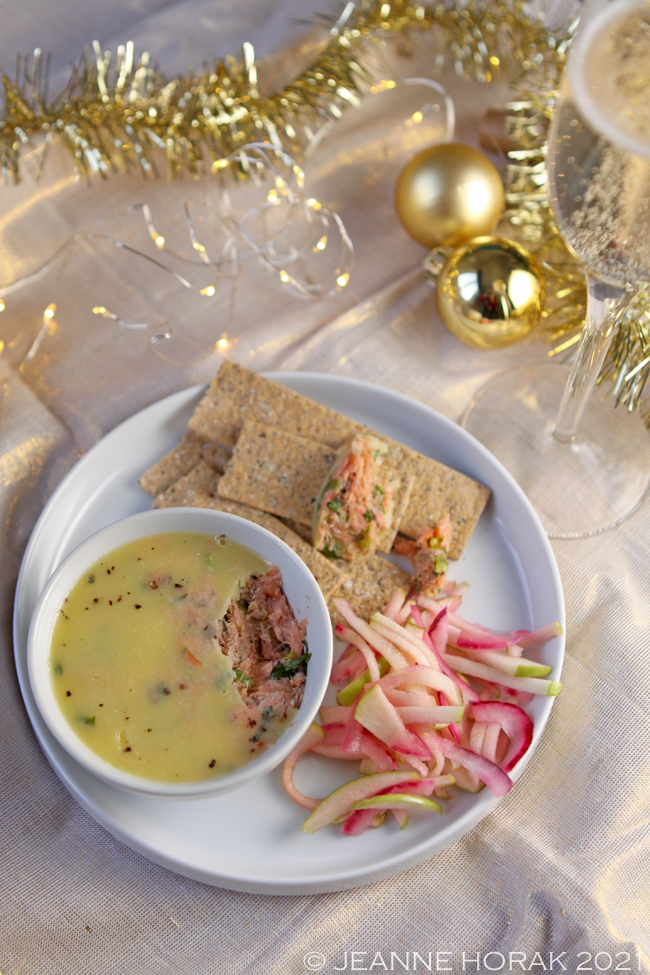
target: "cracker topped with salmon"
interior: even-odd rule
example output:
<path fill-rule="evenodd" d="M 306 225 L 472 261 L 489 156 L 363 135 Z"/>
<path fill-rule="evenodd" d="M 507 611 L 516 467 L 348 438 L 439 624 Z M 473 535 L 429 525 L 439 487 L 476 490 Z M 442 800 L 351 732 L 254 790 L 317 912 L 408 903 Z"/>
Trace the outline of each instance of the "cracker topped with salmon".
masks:
<path fill-rule="evenodd" d="M 314 548 L 330 558 L 352 562 L 360 556 L 367 556 L 377 550 L 389 552 L 392 546 L 399 522 L 407 505 L 413 481 L 411 476 L 402 477 L 389 460 L 387 443 L 370 433 L 354 434 L 350 441 L 340 447 L 316 502 L 313 523 L 312 543 Z"/>

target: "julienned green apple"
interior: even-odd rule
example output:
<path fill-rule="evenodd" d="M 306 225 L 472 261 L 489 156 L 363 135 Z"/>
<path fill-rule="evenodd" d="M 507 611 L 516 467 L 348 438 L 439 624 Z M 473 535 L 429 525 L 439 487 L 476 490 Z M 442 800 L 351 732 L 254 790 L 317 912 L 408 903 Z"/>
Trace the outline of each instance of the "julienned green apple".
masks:
<path fill-rule="evenodd" d="M 305 821 L 303 825 L 303 830 L 309 833 L 313 833 L 319 829 L 344 817 L 350 812 L 353 804 L 378 793 L 382 790 L 412 782 L 419 781 L 420 777 L 416 772 L 408 772 L 394 771 L 365 776 L 345 784 L 321 801 L 314 811 Z"/>

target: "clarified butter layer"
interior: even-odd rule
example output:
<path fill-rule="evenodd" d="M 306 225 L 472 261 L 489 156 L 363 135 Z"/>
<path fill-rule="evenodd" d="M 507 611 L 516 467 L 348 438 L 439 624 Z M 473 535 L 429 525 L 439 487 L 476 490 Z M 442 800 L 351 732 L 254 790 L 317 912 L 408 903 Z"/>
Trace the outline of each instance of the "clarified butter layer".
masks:
<path fill-rule="evenodd" d="M 53 632 L 50 657 L 51 678 L 58 705 L 74 731 L 93 752 L 116 767 L 142 777 L 167 782 L 192 782 L 220 775 L 245 765 L 285 729 L 272 719 L 255 728 L 233 682 L 232 666 L 218 646 L 218 627 L 226 609 L 250 575 L 264 573 L 270 565 L 250 549 L 226 538 L 197 533 L 174 532 L 146 537 L 121 547 L 94 564 L 74 586 L 61 607 Z"/>

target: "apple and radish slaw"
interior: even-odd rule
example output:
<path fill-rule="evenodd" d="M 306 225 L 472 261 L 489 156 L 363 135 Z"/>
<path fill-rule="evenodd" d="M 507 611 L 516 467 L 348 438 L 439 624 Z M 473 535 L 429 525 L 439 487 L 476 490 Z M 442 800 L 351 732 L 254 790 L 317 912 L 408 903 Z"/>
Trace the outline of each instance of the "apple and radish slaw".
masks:
<path fill-rule="evenodd" d="M 523 655 L 563 632 L 558 621 L 535 630 L 496 631 L 467 621 L 457 614 L 466 587 L 446 582 L 435 599 L 422 594 L 408 597 L 402 590 L 394 593 L 382 613 L 374 613 L 368 622 L 358 617 L 344 598 L 333 602 L 344 623 L 335 625 L 336 636 L 347 645 L 332 669 L 331 683 L 345 685 L 337 692 L 337 705 L 320 707 L 321 725 L 314 723 L 284 763 L 283 784 L 291 799 L 311 811 L 302 828 L 310 834 L 327 825 L 340 823 L 343 835 L 360 835 L 369 827 L 380 826 L 389 812 L 403 829 L 410 813 L 419 810 L 441 814 L 451 786 L 475 793 L 487 786 L 497 798 L 507 795 L 513 784 L 510 774 L 529 749 L 533 736 L 533 721 L 524 709 L 536 694 L 556 696 L 562 685 L 549 678 L 552 668 Z M 337 759 L 358 761 L 360 775 L 321 800 L 301 794 L 292 778 L 300 756 L 308 752 Z"/>

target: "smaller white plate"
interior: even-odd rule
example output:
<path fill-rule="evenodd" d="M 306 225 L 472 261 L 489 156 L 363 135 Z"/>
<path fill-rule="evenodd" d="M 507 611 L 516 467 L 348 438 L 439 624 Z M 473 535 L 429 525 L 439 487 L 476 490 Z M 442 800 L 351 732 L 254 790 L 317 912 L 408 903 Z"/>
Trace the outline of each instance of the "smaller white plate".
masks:
<path fill-rule="evenodd" d="M 139 475 L 177 443 L 203 390 L 195 388 L 171 396 L 137 414 L 106 436 L 72 469 L 45 507 L 27 548 L 19 576 L 14 615 L 14 639 L 16 666 L 25 704 L 42 748 L 60 779 L 90 815 L 131 848 L 174 871 L 220 887 L 255 893 L 292 894 L 336 891 L 361 886 L 408 869 L 458 840 L 489 813 L 497 802 L 486 789 L 478 795 L 460 793 L 444 805 L 443 817 L 414 816 L 402 832 L 391 822 L 358 838 L 346 838 L 334 827 L 310 836 L 300 830 L 307 812 L 294 804 L 282 790 L 280 770 L 225 796 L 184 801 L 134 796 L 101 782 L 72 759 L 49 733 L 34 703 L 27 675 L 26 653 L 29 622 L 39 595 L 53 570 L 76 545 L 111 521 L 150 507 L 151 499 L 136 486 Z M 466 617 L 500 629 L 534 628 L 565 617 L 562 588 L 553 553 L 538 518 L 517 484 L 488 451 L 458 426 L 427 407 L 378 386 L 334 376 L 281 372 L 272 378 L 489 485 L 493 494 L 461 559 L 452 565 L 451 577 L 471 584 L 462 611 Z M 307 794 L 323 796 L 352 776 L 357 765 L 308 755 L 297 769 L 296 783 Z M 554 699 L 539 697 L 528 708 L 535 723 L 534 742 L 513 776 L 518 779 L 540 738 Z M 553 668 L 552 679 L 559 680 L 565 640 L 558 638 L 545 644 L 538 657 Z M 515 791 L 525 795 L 525 777 Z"/>

